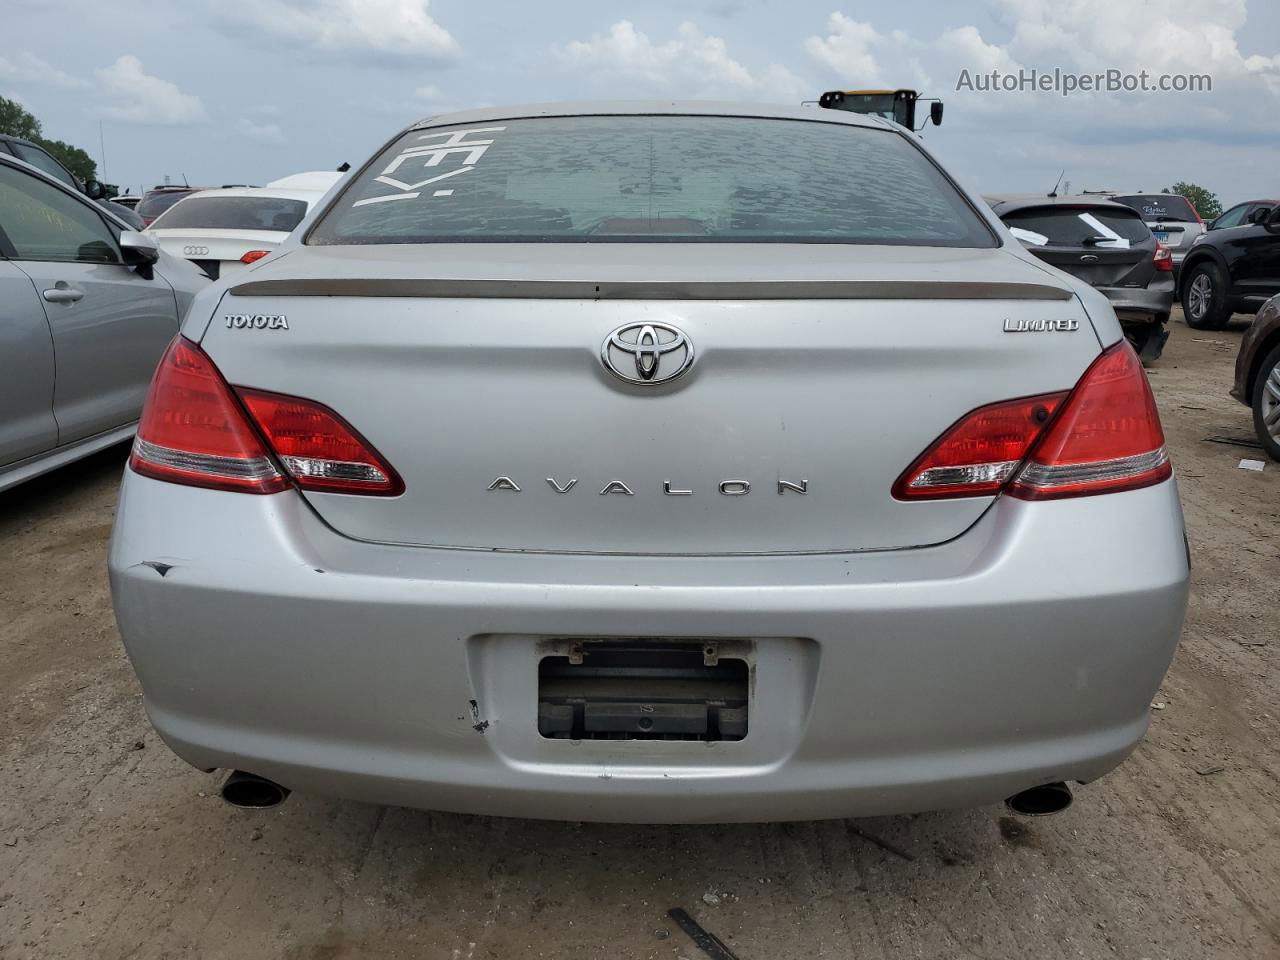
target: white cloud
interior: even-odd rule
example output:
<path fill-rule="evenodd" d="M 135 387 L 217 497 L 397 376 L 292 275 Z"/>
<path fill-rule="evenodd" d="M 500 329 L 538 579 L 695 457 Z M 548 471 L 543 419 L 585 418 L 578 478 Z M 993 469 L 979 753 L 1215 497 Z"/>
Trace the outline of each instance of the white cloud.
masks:
<path fill-rule="evenodd" d="M 808 38 L 805 46 L 810 55 L 843 79 L 858 84 L 875 85 L 884 81 L 873 48 L 884 45 L 886 39 L 869 23 L 857 21 L 839 12 L 830 14 L 828 25 L 829 34 L 822 38 L 815 36 Z"/>
<path fill-rule="evenodd" d="M 236 123 L 236 131 L 245 138 L 260 143 L 272 145 L 280 145 L 287 142 L 279 125 L 273 122 L 258 122 L 246 117 L 241 117 Z"/>
<path fill-rule="evenodd" d="M 755 73 L 731 55 L 723 38 L 704 34 L 694 23 L 680 23 L 675 38 L 657 44 L 626 19 L 613 23 L 607 35 L 594 35 L 590 41 L 573 41 L 558 50 L 562 61 L 572 65 L 593 67 L 602 74 L 642 85 L 647 92 L 681 96 L 705 97 L 750 95 L 756 98 L 792 101 L 800 97 L 804 88 L 798 78 L 782 65 L 772 64 Z"/>
<path fill-rule="evenodd" d="M 965 64 L 971 71 L 989 73 L 993 71 L 999 71 L 1003 73 L 1014 73 L 1021 69 L 1021 65 L 1013 58 L 1005 48 L 995 44 L 986 43 L 977 28 L 970 25 L 945 31 L 937 41 L 942 50 L 952 55 Z"/>
<path fill-rule="evenodd" d="M 441 89 L 436 85 L 431 84 L 422 86 L 416 88 L 413 93 L 414 98 L 418 100 L 429 102 L 439 101 L 443 95 Z"/>
<path fill-rule="evenodd" d="M 0 56 L 0 79 L 30 84 L 37 84 L 68 89 L 82 88 L 87 85 L 85 81 L 58 69 L 34 54 L 22 51 L 12 58 Z"/>
<path fill-rule="evenodd" d="M 115 119 L 142 124 L 167 125 L 185 125 L 203 121 L 206 115 L 203 105 L 198 97 L 184 93 L 173 83 L 145 73 L 141 62 L 135 55 L 120 56 L 111 66 L 96 71 L 102 89 L 110 102 L 105 109 L 106 115 Z"/>
<path fill-rule="evenodd" d="M 457 57 L 459 47 L 455 38 L 428 13 L 429 0 L 252 0 L 248 3 L 231 4 L 215 3 L 214 13 L 223 19 L 261 31 L 277 40 L 323 52 L 358 57 L 398 57 L 438 61 Z"/>

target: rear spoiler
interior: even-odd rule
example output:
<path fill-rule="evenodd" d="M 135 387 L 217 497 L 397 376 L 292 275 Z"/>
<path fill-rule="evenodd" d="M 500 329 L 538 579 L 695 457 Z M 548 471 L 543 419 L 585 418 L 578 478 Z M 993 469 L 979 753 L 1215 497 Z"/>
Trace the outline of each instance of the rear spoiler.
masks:
<path fill-rule="evenodd" d="M 832 300 L 852 299 L 899 300 L 1030 300 L 1066 301 L 1075 296 L 1069 288 L 1036 283 L 1008 282 L 873 280 L 829 281 L 805 280 L 763 281 L 674 281 L 670 282 L 541 280 L 322 278 L 301 278 L 244 282 L 229 288 L 230 295 L 241 297 L 370 297 L 590 300 Z"/>

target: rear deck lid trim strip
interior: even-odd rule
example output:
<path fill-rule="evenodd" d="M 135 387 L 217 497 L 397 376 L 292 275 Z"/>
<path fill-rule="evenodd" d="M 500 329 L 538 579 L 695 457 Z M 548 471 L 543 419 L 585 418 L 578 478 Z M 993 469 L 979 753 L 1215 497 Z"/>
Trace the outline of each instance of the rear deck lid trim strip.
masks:
<path fill-rule="evenodd" d="M 831 300 L 854 299 L 897 300 L 1069 300 L 1075 295 L 1066 287 L 1020 282 L 924 281 L 873 280 L 861 281 L 683 281 L 671 282 L 457 279 L 304 278 L 252 281 L 236 285 L 228 291 L 235 296 L 457 298 L 599 300 Z"/>

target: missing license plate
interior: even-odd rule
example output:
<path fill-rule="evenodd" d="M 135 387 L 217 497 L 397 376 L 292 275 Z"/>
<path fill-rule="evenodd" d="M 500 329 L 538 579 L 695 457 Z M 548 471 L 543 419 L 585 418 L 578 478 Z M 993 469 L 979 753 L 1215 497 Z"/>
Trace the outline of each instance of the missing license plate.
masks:
<path fill-rule="evenodd" d="M 538 692 L 538 732 L 545 738 L 562 739 L 728 741 L 742 740 L 747 735 L 749 672 L 747 660 L 731 654 L 745 652 L 744 645 L 709 641 L 568 641 L 564 654 L 544 656 L 539 663 Z"/>

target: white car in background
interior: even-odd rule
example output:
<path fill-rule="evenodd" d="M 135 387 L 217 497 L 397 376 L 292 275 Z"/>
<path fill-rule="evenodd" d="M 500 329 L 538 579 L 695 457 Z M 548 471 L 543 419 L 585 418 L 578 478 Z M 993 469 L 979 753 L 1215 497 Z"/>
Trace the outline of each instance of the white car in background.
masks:
<path fill-rule="evenodd" d="M 336 173 L 318 172 L 292 175 L 262 187 L 224 188 L 198 191 L 180 201 L 153 222 L 147 231 L 164 252 L 192 261 L 213 281 L 241 270 L 272 252 L 342 175 Z"/>

